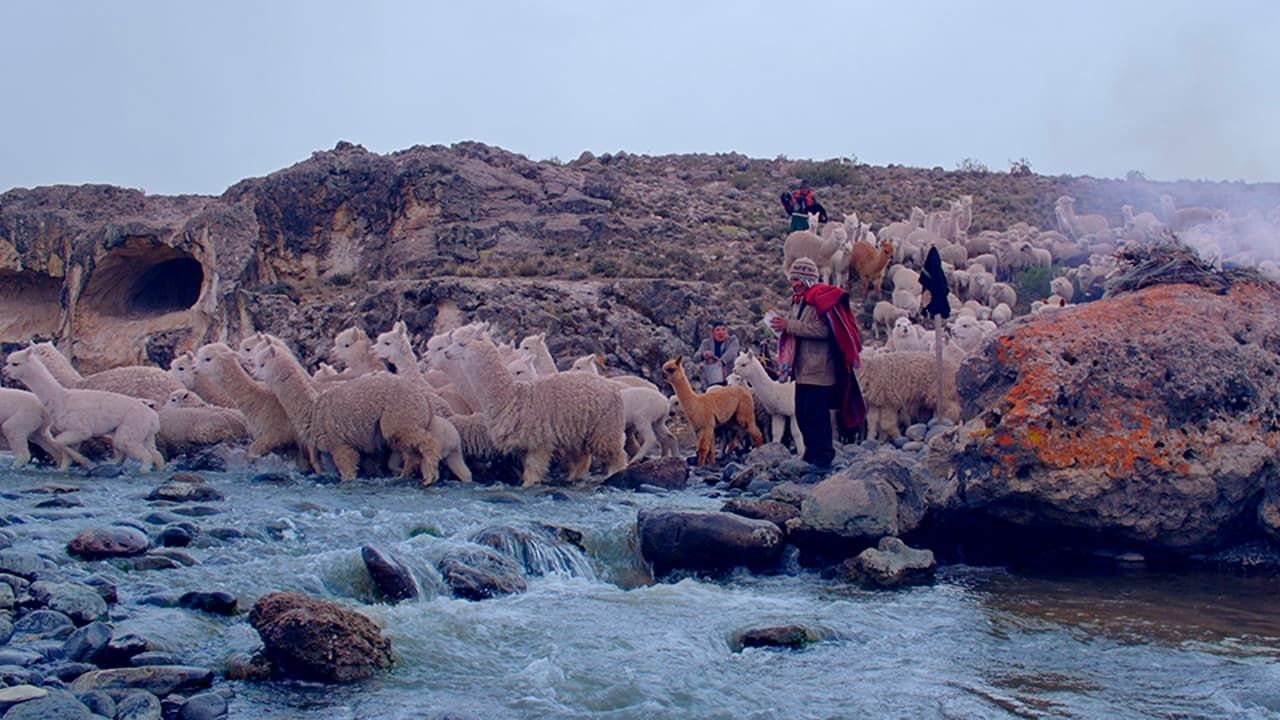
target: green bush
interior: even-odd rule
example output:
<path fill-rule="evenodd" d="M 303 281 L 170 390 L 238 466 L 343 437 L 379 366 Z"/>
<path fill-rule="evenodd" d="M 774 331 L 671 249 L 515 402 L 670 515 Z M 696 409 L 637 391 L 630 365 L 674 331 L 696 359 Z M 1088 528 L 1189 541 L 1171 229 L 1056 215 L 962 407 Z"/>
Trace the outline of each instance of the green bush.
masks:
<path fill-rule="evenodd" d="M 620 264 L 615 260 L 611 258 L 594 258 L 591 263 L 590 269 L 593 274 L 605 277 L 616 277 L 620 274 L 621 270 Z"/>
<path fill-rule="evenodd" d="M 1019 299 L 1019 304 L 1029 305 L 1032 300 L 1046 298 L 1050 293 L 1050 282 L 1054 275 L 1053 268 L 1036 267 L 1027 269 L 1016 274 L 1012 283 Z"/>
<path fill-rule="evenodd" d="M 853 185 L 856 179 L 856 170 L 854 166 L 840 160 L 826 160 L 828 161 L 798 163 L 793 168 L 794 175 L 805 180 L 812 187 L 823 187 Z"/>

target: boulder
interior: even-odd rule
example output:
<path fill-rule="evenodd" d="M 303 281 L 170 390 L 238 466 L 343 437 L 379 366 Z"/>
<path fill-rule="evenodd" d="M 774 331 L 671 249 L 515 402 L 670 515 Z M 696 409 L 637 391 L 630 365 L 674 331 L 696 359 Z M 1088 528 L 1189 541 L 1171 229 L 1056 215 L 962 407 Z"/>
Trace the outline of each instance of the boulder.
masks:
<path fill-rule="evenodd" d="M 142 690 L 160 697 L 176 692 L 184 693 L 209 687 L 213 680 L 213 672 L 204 668 L 181 665 L 148 665 L 150 666 L 105 669 L 85 673 L 72 682 L 70 689 L 78 693 L 94 690 Z"/>
<path fill-rule="evenodd" d="M 102 720 L 99 716 L 94 715 L 91 710 L 69 693 L 62 691 L 48 692 L 44 695 L 27 700 L 14 705 L 4 712 L 4 720 L 87 720 Z"/>
<path fill-rule="evenodd" d="M 1034 533 L 1060 529 L 1183 554 L 1217 548 L 1273 527 L 1274 510 L 1259 501 L 1278 478 L 1280 386 L 1273 380 L 1280 365 L 1280 288 L 1270 283 L 1239 281 L 1215 289 L 1189 284 L 1162 284 L 1018 321 L 984 346 L 979 356 L 964 362 L 956 379 L 969 422 L 930 441 L 930 464 L 945 469 L 960 483 L 966 511 L 993 517 Z"/>
<path fill-rule="evenodd" d="M 912 549 L 896 537 L 886 537 L 881 539 L 876 548 L 867 548 L 858 555 L 845 561 L 839 568 L 839 574 L 849 581 L 876 588 L 889 588 L 926 583 L 932 580 L 936 564 L 932 551 L 925 549 Z"/>
<path fill-rule="evenodd" d="M 689 483 L 689 467 L 686 461 L 679 457 L 668 457 L 644 460 L 628 467 L 606 479 L 603 484 L 612 487 L 634 491 L 642 486 L 649 486 L 672 490 L 678 490 L 687 487 Z"/>
<path fill-rule="evenodd" d="M 66 614 L 78 627 L 107 616 L 107 603 L 95 589 L 85 584 L 76 582 L 58 582 L 39 581 L 32 583 L 29 591 L 33 600 L 39 605 Z"/>
<path fill-rule="evenodd" d="M 757 570 L 769 570 L 777 567 L 783 547 L 783 532 L 773 522 L 748 518 L 725 511 L 641 510 L 637 522 L 641 554 L 652 566 L 655 574 L 661 576 L 678 569 L 718 572 L 742 566 Z"/>
<path fill-rule="evenodd" d="M 264 654 L 286 677 L 327 682 L 346 682 L 370 677 L 376 671 L 389 668 L 393 662 L 390 641 L 382 636 L 380 628 L 365 615 L 341 608 L 334 603 L 293 592 L 275 592 L 262 597 L 254 605 L 249 614 L 249 622 L 258 632 L 264 643 Z"/>
<path fill-rule="evenodd" d="M 206 483 L 202 476 L 190 473 L 176 473 L 170 480 L 159 486 L 147 495 L 147 500 L 152 501 L 160 500 L 181 503 L 220 501 L 224 499 L 224 495 L 214 487 Z"/>
<path fill-rule="evenodd" d="M 137 529 L 120 526 L 86 529 L 78 534 L 67 544 L 68 554 L 87 560 L 94 560 L 115 557 L 126 557 L 144 554 L 150 546 L 150 542 L 146 535 Z"/>
<path fill-rule="evenodd" d="M 361 548 L 361 557 L 375 585 L 383 596 L 393 603 L 403 600 L 415 599 L 420 595 L 417 583 L 409 569 L 399 560 L 375 545 L 367 544 Z"/>
<path fill-rule="evenodd" d="M 437 568 L 455 596 L 470 600 L 480 600 L 523 592 L 527 589 L 527 584 L 519 566 L 515 560 L 487 546 L 473 546 L 449 552 L 437 564 Z"/>

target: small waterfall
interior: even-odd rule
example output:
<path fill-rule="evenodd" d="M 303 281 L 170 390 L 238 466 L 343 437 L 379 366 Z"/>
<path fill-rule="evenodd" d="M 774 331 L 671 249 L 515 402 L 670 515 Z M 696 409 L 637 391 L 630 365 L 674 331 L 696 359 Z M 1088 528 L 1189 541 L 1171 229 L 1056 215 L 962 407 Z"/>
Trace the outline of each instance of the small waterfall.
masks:
<path fill-rule="evenodd" d="M 580 549 L 564 539 L 563 535 L 574 531 L 550 526 L 540 525 L 536 527 L 490 526 L 473 533 L 469 539 L 474 543 L 486 545 L 514 559 L 530 577 L 559 574 L 595 580 L 596 574 L 589 560 Z"/>

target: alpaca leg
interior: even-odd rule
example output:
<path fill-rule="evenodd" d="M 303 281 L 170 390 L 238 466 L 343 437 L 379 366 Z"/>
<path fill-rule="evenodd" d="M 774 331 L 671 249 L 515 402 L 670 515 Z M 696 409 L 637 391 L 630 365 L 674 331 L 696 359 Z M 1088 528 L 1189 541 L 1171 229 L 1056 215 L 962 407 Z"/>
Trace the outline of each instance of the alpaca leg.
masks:
<path fill-rule="evenodd" d="M 741 405 L 736 412 L 736 419 L 739 426 L 744 429 L 751 439 L 754 447 L 760 447 L 763 443 L 763 436 L 756 424 L 753 409 L 745 405 Z"/>
<path fill-rule="evenodd" d="M 265 436 L 259 436 L 252 441 L 246 452 L 249 458 L 258 458 L 264 456 L 274 448 L 274 440 Z"/>
<path fill-rule="evenodd" d="M 647 454 L 658 446 L 658 441 L 653 428 L 649 426 L 641 425 L 636 428 L 636 434 L 640 437 L 642 441 L 638 449 L 629 457 L 628 464 L 632 464 L 645 458 Z"/>
<path fill-rule="evenodd" d="M 432 436 L 424 432 L 424 436 L 418 440 L 415 446 L 418 455 L 419 472 L 424 486 L 433 485 L 439 478 L 439 464 L 441 457 L 440 448 Z M 411 453 L 406 452 L 406 458 Z"/>
<path fill-rule="evenodd" d="M 705 464 L 714 464 L 715 460 L 714 435 L 714 428 L 706 426 L 699 429 L 698 435 L 697 458 L 697 463 L 700 467 Z"/>
<path fill-rule="evenodd" d="M 472 474 L 466 463 L 460 448 L 454 448 L 449 451 L 445 458 L 446 464 L 453 473 L 461 482 L 466 483 L 472 482 Z"/>
<path fill-rule="evenodd" d="M 770 416 L 771 428 L 771 441 L 782 444 L 786 425 L 786 416 L 779 414 L 774 414 Z"/>
<path fill-rule="evenodd" d="M 795 415 L 789 417 L 789 422 L 792 438 L 796 447 L 797 454 L 803 456 L 805 450 L 805 446 L 803 436 L 799 428 L 798 422 Z"/>
<path fill-rule="evenodd" d="M 341 481 L 350 481 L 356 477 L 360 459 L 360 454 L 355 448 L 344 444 L 338 444 L 329 451 L 338 470 Z"/>
<path fill-rule="evenodd" d="M 13 469 L 17 469 L 26 465 L 30 460 L 31 456 L 28 444 L 28 438 L 30 434 L 30 428 L 21 427 L 22 423 L 18 422 L 18 417 L 12 417 L 0 428 L 10 449 L 15 455 Z M 61 458 L 59 454 L 55 454 L 54 458 Z"/>
<path fill-rule="evenodd" d="M 591 455 L 585 452 L 578 455 L 571 457 L 568 462 L 568 475 L 567 479 L 571 482 L 576 482 L 586 477 L 589 472 L 591 461 Z"/>
<path fill-rule="evenodd" d="M 528 452 L 524 458 L 522 476 L 522 487 L 528 487 L 540 482 L 546 475 L 551 461 L 550 451 L 539 449 Z"/>
<path fill-rule="evenodd" d="M 661 454 L 662 457 L 674 457 L 679 455 L 678 440 L 666 425 L 664 420 L 660 420 L 654 423 L 653 428 L 657 436 L 662 449 Z"/>

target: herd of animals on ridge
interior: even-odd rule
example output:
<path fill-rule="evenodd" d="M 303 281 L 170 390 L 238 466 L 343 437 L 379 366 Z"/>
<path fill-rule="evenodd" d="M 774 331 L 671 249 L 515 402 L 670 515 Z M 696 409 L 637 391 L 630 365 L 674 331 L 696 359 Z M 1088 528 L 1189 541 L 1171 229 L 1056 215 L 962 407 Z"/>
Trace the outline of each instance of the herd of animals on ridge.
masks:
<path fill-rule="evenodd" d="M 514 343 L 497 342 L 484 322 L 467 324 L 427 339 L 421 360 L 403 321 L 374 339 L 356 326 L 337 334 L 329 355 L 343 370 L 324 363 L 309 373 L 284 341 L 261 332 L 250 334 L 236 348 L 214 342 L 175 357 L 169 369 L 128 365 L 83 377 L 52 343 L 36 342 L 7 356 L 3 373 L 28 389 L 0 388 L 0 429 L 18 468 L 30 461 L 33 442 L 65 470 L 72 462 L 91 466 L 77 446 L 90 438 L 107 437 L 116 460 L 136 459 L 142 472 L 165 467 L 165 458 L 225 443 L 246 443 L 250 459 L 276 452 L 292 457 L 303 472 L 325 473 L 328 459 L 342 479 L 394 470 L 434 484 L 440 461 L 463 483 L 472 480 L 471 464 L 508 460 L 518 463 L 523 486 L 543 481 L 557 458 L 570 482 L 585 478 L 594 462 L 606 476 L 653 455 L 681 456 L 679 442 L 666 423 L 678 412 L 697 436 L 697 464 L 715 463 L 715 432 L 728 426 L 762 445 L 756 411 L 769 419 L 772 440 L 781 441 L 788 426 L 798 454 L 804 443 L 795 424 L 794 384 L 776 381 L 752 352 L 738 355 L 728 385 L 695 391 L 678 356 L 664 363 L 660 372 L 675 394 L 669 398 L 656 384 L 633 374 L 604 375 L 601 355 L 582 356 L 561 372 L 541 332 Z M 784 243 L 784 272 L 797 257 L 807 256 L 819 266 L 823 281 L 848 287 L 872 306 L 872 336 L 857 374 L 868 409 L 868 437 L 899 438 L 904 427 L 936 415 L 958 423 L 961 406 L 954 379 L 958 365 L 1015 315 L 1015 274 L 1035 267 L 1057 272 L 1048 297 L 1030 302 L 1030 313 L 1059 312 L 1076 300 L 1100 297 L 1105 279 L 1117 269 L 1116 252 L 1129 243 L 1151 242 L 1172 233 L 1211 263 L 1255 266 L 1267 278 L 1280 281 L 1280 269 L 1265 252 L 1280 234 L 1280 205 L 1265 217 L 1200 208 L 1179 208 L 1163 197 L 1163 218 L 1124 206 L 1124 226 L 1112 227 L 1102 215 L 1078 215 L 1070 196 L 1057 201 L 1058 229 L 1042 230 L 1022 222 L 1003 232 L 986 231 L 969 236 L 973 200 L 965 195 L 944 211 L 927 213 L 915 207 L 909 217 L 874 232 L 853 213 L 813 231 L 792 231 Z M 929 247 L 939 248 L 955 310 L 944 337 L 942 399 L 937 397 L 934 333 L 921 326 L 920 266 Z"/>

